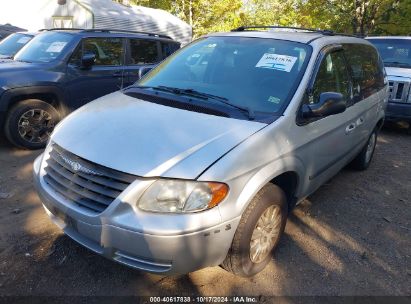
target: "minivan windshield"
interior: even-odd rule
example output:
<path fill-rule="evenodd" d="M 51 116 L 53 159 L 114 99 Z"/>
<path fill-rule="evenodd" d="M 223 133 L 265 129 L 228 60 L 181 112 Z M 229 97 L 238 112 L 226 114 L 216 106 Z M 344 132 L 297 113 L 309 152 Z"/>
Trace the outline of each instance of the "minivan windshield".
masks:
<path fill-rule="evenodd" d="M 20 33 L 15 33 L 10 35 L 4 39 L 0 42 L 0 56 L 12 57 L 13 56 L 25 45 L 31 40 L 33 36 L 31 35 Z"/>
<path fill-rule="evenodd" d="M 44 63 L 50 62 L 54 60 L 60 56 L 64 51 L 68 44 L 74 39 L 73 35 L 66 33 L 58 32 L 54 32 L 50 31 L 38 35 L 34 38 L 23 48 L 17 53 L 14 59 L 18 61 Z"/>
<path fill-rule="evenodd" d="M 226 36 L 221 37 L 208 37 L 197 40 L 184 48 L 176 52 L 138 82 L 139 86 L 154 88 L 174 88 L 176 92 L 187 92 L 193 95 L 207 94 L 212 97 L 210 102 L 215 102 L 219 98 L 223 107 L 229 104 L 240 109 L 247 109 L 256 113 L 279 114 L 283 111 L 292 97 L 301 79 L 312 51 L 310 46 L 304 44 L 288 41 L 272 39 Z"/>
<path fill-rule="evenodd" d="M 378 50 L 384 62 L 384 65 L 388 67 L 398 67 L 411 68 L 411 39 L 367 39 L 372 43 L 373 43 Z"/>

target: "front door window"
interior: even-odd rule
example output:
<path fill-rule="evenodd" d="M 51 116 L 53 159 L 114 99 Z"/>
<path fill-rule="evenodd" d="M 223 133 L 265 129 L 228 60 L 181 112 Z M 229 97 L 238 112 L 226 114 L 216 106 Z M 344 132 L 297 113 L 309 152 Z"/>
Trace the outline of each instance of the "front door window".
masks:
<path fill-rule="evenodd" d="M 332 92 L 341 93 L 348 102 L 351 98 L 351 91 L 350 80 L 344 57 L 342 51 L 338 51 L 327 54 L 323 60 L 318 71 L 312 92 L 312 95 L 309 100 L 309 104 L 313 104 L 319 102 L 319 97 L 321 93 L 328 92 Z"/>

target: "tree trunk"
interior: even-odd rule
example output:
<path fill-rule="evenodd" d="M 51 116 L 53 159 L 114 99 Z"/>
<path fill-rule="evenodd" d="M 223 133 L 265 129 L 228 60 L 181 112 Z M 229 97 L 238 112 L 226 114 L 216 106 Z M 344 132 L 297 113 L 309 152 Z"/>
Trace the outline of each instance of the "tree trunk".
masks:
<path fill-rule="evenodd" d="M 189 23 L 192 28 L 193 25 L 193 13 L 192 0 L 189 0 Z"/>

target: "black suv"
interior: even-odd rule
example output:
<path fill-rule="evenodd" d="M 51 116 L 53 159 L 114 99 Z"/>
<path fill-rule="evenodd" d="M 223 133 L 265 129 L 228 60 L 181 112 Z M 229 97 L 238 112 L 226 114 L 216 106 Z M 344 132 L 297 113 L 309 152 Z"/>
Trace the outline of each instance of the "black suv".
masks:
<path fill-rule="evenodd" d="M 4 126 L 4 133 L 11 143 L 17 146 L 32 149 L 44 147 L 53 128 L 60 119 L 75 109 L 97 98 L 115 91 L 132 84 L 137 80 L 147 71 L 179 48 L 180 44 L 167 36 L 140 32 L 101 30 L 58 29 L 45 31 L 34 38 L 17 54 L 12 62 L 0 64 L 0 126 Z"/>
<path fill-rule="evenodd" d="M 0 63 L 8 61 L 12 59 L 14 55 L 28 43 L 35 35 L 35 33 L 19 32 L 12 34 L 0 41 Z"/>

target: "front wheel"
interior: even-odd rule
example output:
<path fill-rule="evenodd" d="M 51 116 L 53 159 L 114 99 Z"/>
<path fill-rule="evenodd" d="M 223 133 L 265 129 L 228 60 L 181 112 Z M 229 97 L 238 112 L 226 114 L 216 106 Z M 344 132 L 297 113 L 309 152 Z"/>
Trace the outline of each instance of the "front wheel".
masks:
<path fill-rule="evenodd" d="M 228 254 L 226 258 L 221 266 L 228 271 L 240 276 L 247 277 L 252 276 L 263 270 L 270 260 L 272 252 L 277 246 L 285 227 L 288 211 L 285 195 L 281 188 L 272 184 L 268 184 L 261 189 L 254 198 L 244 212 L 241 219 Z"/>
<path fill-rule="evenodd" d="M 353 161 L 351 166 L 355 168 L 353 169 L 362 170 L 366 170 L 369 166 L 371 162 L 372 158 L 374 154 L 377 141 L 377 138 L 378 134 L 377 129 L 374 129 L 369 138 L 365 146 L 364 147 Z"/>
<path fill-rule="evenodd" d="M 28 149 L 38 149 L 43 148 L 46 144 L 52 131 L 59 120 L 59 115 L 55 108 L 49 104 L 40 100 L 34 99 L 30 99 L 19 102 L 9 110 L 5 123 L 5 135 L 10 142 L 16 146 Z"/>

